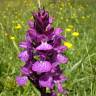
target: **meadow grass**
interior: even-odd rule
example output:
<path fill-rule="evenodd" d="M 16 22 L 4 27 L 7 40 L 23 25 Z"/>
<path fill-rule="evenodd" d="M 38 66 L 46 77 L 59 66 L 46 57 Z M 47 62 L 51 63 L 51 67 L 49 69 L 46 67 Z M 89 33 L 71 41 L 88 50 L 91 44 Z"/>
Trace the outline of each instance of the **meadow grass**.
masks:
<path fill-rule="evenodd" d="M 64 74 L 68 77 L 68 81 L 64 83 L 64 87 L 69 91 L 69 95 L 67 96 L 96 96 L 96 1 L 94 0 L 41 0 L 41 6 L 45 6 L 45 9 L 49 11 L 50 15 L 54 17 L 54 22 L 53 26 L 56 27 L 60 27 L 64 30 L 63 34 L 64 34 L 68 42 L 72 45 L 69 49 L 65 54 L 68 56 L 69 60 L 68 64 L 64 65 L 61 66 L 62 70 L 64 70 Z M 18 59 L 18 54 L 21 50 L 18 46 L 19 42 L 25 39 L 25 34 L 28 28 L 27 21 L 31 19 L 33 19 L 31 14 L 33 10 L 38 10 L 37 6 L 38 6 L 37 0 L 0 0 L 0 96 L 40 96 L 39 93 L 29 81 L 28 85 L 22 88 L 17 86 L 15 80 L 16 76 L 19 75 L 21 65 L 25 65 Z M 75 32 L 79 32 L 79 36 L 73 36 L 72 33 Z M 63 95 L 58 95 L 61 96 Z"/>

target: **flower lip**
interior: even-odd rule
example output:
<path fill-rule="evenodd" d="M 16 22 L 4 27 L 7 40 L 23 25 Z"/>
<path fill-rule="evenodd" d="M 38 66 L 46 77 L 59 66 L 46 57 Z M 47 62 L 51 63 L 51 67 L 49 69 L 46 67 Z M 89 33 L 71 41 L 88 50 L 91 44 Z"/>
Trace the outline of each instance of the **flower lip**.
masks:
<path fill-rule="evenodd" d="M 34 28 L 34 22 L 33 22 L 30 20 L 29 22 L 28 20 L 28 24 L 30 28 Z"/>
<path fill-rule="evenodd" d="M 22 41 L 24 42 L 20 42 L 19 47 L 23 48 L 27 48 L 27 44 L 28 45 L 26 41 Z"/>
<path fill-rule="evenodd" d="M 47 75 L 42 75 L 44 76 L 40 77 L 39 82 L 39 84 L 43 87 L 53 88 L 54 84 L 53 82 L 53 78 L 52 77 Z"/>
<path fill-rule="evenodd" d="M 61 83 L 57 83 L 58 92 L 63 93 L 64 90 Z"/>
<path fill-rule="evenodd" d="M 51 92 L 50 96 L 57 96 L 55 92 Z"/>
<path fill-rule="evenodd" d="M 57 57 L 57 62 L 66 64 L 68 62 L 68 58 L 62 55 L 63 54 L 58 54 Z"/>
<path fill-rule="evenodd" d="M 58 35 L 62 35 L 60 34 L 64 31 L 60 28 L 57 28 L 54 30 L 54 34 L 58 36 Z"/>
<path fill-rule="evenodd" d="M 60 74 L 54 77 L 54 82 L 57 86 L 58 90 L 58 92 L 63 93 L 64 91 L 64 90 L 62 86 L 62 82 L 66 81 L 68 79 L 66 77 L 61 74 L 60 76 Z"/>
<path fill-rule="evenodd" d="M 28 60 L 29 56 L 27 51 L 23 51 L 19 54 L 19 58 L 24 62 L 26 62 Z"/>
<path fill-rule="evenodd" d="M 51 50 L 53 47 L 49 44 L 47 42 L 43 42 L 35 49 L 38 50 Z"/>
<path fill-rule="evenodd" d="M 53 20 L 53 18 L 51 16 L 49 19 L 49 23 L 52 24 Z"/>
<path fill-rule="evenodd" d="M 54 83 L 58 83 L 57 82 L 61 83 L 67 80 L 67 79 L 63 74 L 59 74 L 55 76 L 54 77 Z"/>
<path fill-rule="evenodd" d="M 56 48 L 54 48 L 58 53 L 63 52 L 67 50 L 67 47 L 65 46 L 59 46 Z"/>
<path fill-rule="evenodd" d="M 20 86 L 26 85 L 28 81 L 28 77 L 26 76 L 17 76 L 16 79 L 17 84 Z"/>
<path fill-rule="evenodd" d="M 22 67 L 21 69 L 21 73 L 24 75 L 29 75 L 31 72 L 32 74 L 31 70 L 25 67 Z"/>
<path fill-rule="evenodd" d="M 38 73 L 49 72 L 50 71 L 52 66 L 51 66 L 50 62 L 46 61 L 37 61 L 33 64 L 32 69 L 32 70 Z"/>
<path fill-rule="evenodd" d="M 38 34 L 37 33 L 35 29 L 33 28 L 30 29 L 26 32 L 28 32 L 30 37 L 35 38 L 36 38 Z"/>

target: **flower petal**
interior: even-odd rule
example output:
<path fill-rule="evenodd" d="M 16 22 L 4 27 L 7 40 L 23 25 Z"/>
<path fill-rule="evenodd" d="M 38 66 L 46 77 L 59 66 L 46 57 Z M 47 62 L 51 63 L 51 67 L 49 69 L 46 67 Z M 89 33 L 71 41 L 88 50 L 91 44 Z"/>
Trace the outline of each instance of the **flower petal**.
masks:
<path fill-rule="evenodd" d="M 49 44 L 46 42 L 42 42 L 41 45 L 40 45 L 35 49 L 38 50 L 51 50 L 53 47 Z"/>
<path fill-rule="evenodd" d="M 63 91 L 64 91 L 61 83 L 57 83 L 58 92 L 63 93 Z"/>
<path fill-rule="evenodd" d="M 42 76 L 39 80 L 39 84 L 43 87 L 53 88 L 53 84 L 54 86 L 53 81 L 53 80 L 51 76 L 43 75 L 45 76 Z"/>
<path fill-rule="evenodd" d="M 50 96 L 57 96 L 55 92 L 52 92 Z"/>
<path fill-rule="evenodd" d="M 30 19 L 30 21 L 28 21 L 28 24 L 30 28 L 33 28 L 34 26 L 34 21 L 33 23 Z"/>
<path fill-rule="evenodd" d="M 29 35 L 31 38 L 32 39 L 36 39 L 38 34 L 37 33 L 35 29 L 33 28 L 32 28 L 27 31 Z"/>
<path fill-rule="evenodd" d="M 32 70 L 38 72 L 38 73 L 49 72 L 50 71 L 52 66 L 51 66 L 50 62 L 46 61 L 38 61 L 34 63 L 32 67 Z"/>
<path fill-rule="evenodd" d="M 64 64 L 68 62 L 68 58 L 62 55 L 63 54 L 58 54 L 57 57 L 57 62 L 61 63 L 65 63 Z"/>
<path fill-rule="evenodd" d="M 67 50 L 67 47 L 65 46 L 59 46 L 56 48 L 54 48 L 58 53 L 63 52 Z"/>
<path fill-rule="evenodd" d="M 24 62 L 26 62 L 28 60 L 29 56 L 27 52 L 28 51 L 23 51 L 19 54 L 19 58 Z"/>
<path fill-rule="evenodd" d="M 56 28 L 54 31 L 54 35 L 58 36 L 64 31 L 60 28 Z"/>
<path fill-rule="evenodd" d="M 58 83 L 57 82 L 61 83 L 67 80 L 67 79 L 63 74 L 59 74 L 55 76 L 54 77 L 54 83 Z"/>
<path fill-rule="evenodd" d="M 27 42 L 20 42 L 19 47 L 23 48 L 27 48 Z"/>
<path fill-rule="evenodd" d="M 16 79 L 17 84 L 20 86 L 26 85 L 28 80 L 28 77 L 26 76 L 17 76 Z"/>
<path fill-rule="evenodd" d="M 21 73 L 24 75 L 29 75 L 31 72 L 32 74 L 31 70 L 25 67 L 22 67 L 21 69 Z"/>
<path fill-rule="evenodd" d="M 51 16 L 49 19 L 49 23 L 52 24 L 53 20 L 53 18 Z"/>

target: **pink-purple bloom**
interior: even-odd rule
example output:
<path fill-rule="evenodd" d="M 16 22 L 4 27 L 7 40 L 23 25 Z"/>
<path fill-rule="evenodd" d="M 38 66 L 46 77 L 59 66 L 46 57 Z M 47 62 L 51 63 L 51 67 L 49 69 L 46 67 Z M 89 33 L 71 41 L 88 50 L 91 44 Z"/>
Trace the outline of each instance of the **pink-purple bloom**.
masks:
<path fill-rule="evenodd" d="M 53 48 L 52 45 L 51 45 L 46 42 L 42 42 L 40 45 L 40 46 L 37 47 L 36 50 L 46 50 L 44 51 L 48 50 L 51 50 Z"/>
<path fill-rule="evenodd" d="M 26 67 L 22 67 L 21 69 L 21 73 L 24 75 L 28 75 L 33 72 L 28 68 Z"/>
<path fill-rule="evenodd" d="M 53 80 L 53 78 L 51 76 L 45 75 L 40 77 L 39 82 L 40 86 L 45 87 L 51 88 L 52 89 L 54 85 Z"/>
<path fill-rule="evenodd" d="M 62 55 L 63 54 L 58 54 L 57 57 L 57 62 L 64 64 L 66 64 L 68 62 L 68 58 Z"/>
<path fill-rule="evenodd" d="M 31 21 L 31 20 L 28 22 L 29 28 L 26 34 L 26 36 L 25 40 L 21 42 L 19 46 L 24 49 L 19 55 L 19 57 L 21 60 L 21 61 L 25 62 L 25 65 L 21 67 L 21 76 L 17 76 L 16 81 L 19 86 L 27 85 L 26 84 L 29 79 L 41 93 L 41 96 L 57 96 L 57 94 L 54 89 L 55 86 L 57 86 L 58 92 L 62 93 L 63 94 L 65 90 L 64 89 L 62 85 L 62 83 L 68 79 L 64 76 L 62 71 L 60 67 L 60 64 L 65 64 L 68 62 L 68 58 L 64 55 L 64 53 L 67 49 L 67 47 L 62 45 L 62 39 L 64 42 L 65 38 L 62 34 L 63 30 L 60 28 L 53 28 L 52 25 L 53 20 L 52 17 L 49 17 L 49 13 L 43 9 L 39 9 L 39 10 L 37 13 L 33 12 L 33 15 L 34 21 Z M 48 93 L 46 92 L 46 88 L 48 88 L 50 89 L 50 93 Z"/>
<path fill-rule="evenodd" d="M 26 62 L 28 60 L 29 56 L 27 51 L 23 51 L 19 54 L 19 58 L 24 62 Z"/>
<path fill-rule="evenodd" d="M 48 71 L 50 71 L 52 66 L 51 66 L 50 62 L 46 61 L 38 61 L 34 63 L 32 67 L 32 70 L 38 73 L 50 72 Z"/>
<path fill-rule="evenodd" d="M 23 86 L 27 84 L 28 80 L 28 77 L 26 76 L 17 76 L 16 79 L 17 83 L 19 86 Z"/>

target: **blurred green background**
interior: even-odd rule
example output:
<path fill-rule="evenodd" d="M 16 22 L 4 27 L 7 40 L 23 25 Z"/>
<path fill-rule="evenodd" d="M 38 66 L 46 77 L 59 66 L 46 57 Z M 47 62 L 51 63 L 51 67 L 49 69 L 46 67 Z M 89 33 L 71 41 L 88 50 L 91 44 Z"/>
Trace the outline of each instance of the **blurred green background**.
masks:
<path fill-rule="evenodd" d="M 67 42 L 63 42 L 64 45 L 68 46 L 69 50 L 66 53 L 67 57 L 68 55 L 69 60 L 68 64 L 64 65 L 61 66 L 64 71 L 64 74 L 68 77 L 68 81 L 64 83 L 64 87 L 69 90 L 69 95 L 67 96 L 96 96 L 96 0 L 41 0 L 41 6 L 44 6 L 47 11 L 48 9 L 50 16 L 54 17 L 54 21 L 53 26 L 56 27 L 60 27 L 64 30 L 63 34 L 64 34 L 67 40 Z M 40 96 L 38 91 L 34 88 L 31 83 L 28 83 L 28 85 L 22 88 L 17 86 L 15 80 L 16 76 L 19 75 L 21 66 L 24 65 L 18 58 L 18 54 L 21 50 L 18 46 L 19 42 L 25 39 L 25 34 L 28 28 L 27 21 L 31 19 L 33 19 L 32 16 L 32 11 L 37 11 L 38 9 L 38 1 L 40 0 L 0 0 L 0 96 Z M 62 95 L 57 95 L 60 96 L 64 96 Z"/>

